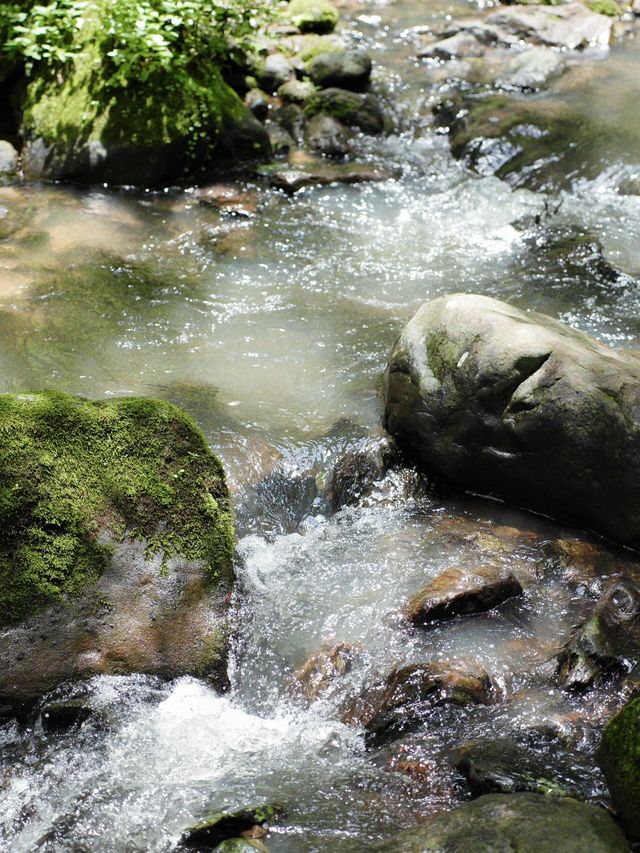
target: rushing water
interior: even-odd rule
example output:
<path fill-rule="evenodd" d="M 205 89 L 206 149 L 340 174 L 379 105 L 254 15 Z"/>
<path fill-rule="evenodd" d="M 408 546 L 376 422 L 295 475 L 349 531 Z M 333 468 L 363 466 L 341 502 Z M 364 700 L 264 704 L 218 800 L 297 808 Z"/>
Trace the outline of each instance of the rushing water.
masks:
<path fill-rule="evenodd" d="M 556 748 L 543 750 L 551 777 L 597 801 L 606 795 L 592 756 L 596 730 L 615 698 L 596 690 L 587 699 L 569 698 L 553 686 L 554 655 L 586 609 L 592 590 L 569 580 L 547 544 L 568 533 L 548 522 L 489 504 L 433 496 L 411 475 L 390 472 L 367 501 L 332 514 L 319 489 L 337 454 L 357 444 L 380 419 L 377 383 L 394 337 L 423 300 L 457 290 L 486 293 L 560 317 L 616 346 L 640 347 L 640 244 L 640 162 L 629 158 L 640 142 L 637 100 L 639 47 L 629 42 L 588 74 L 579 64 L 553 86 L 550 95 L 591 116 L 595 128 L 616 127 L 609 139 L 595 130 L 590 162 L 553 198 L 470 172 L 450 157 L 447 140 L 429 125 L 427 67 L 411 60 L 410 26 L 469 10 L 464 3 L 424 11 L 423 3 L 401 0 L 392 6 L 367 4 L 354 11 L 353 36 L 371 43 L 382 66 L 378 78 L 402 107 L 401 133 L 385 140 L 362 140 L 363 155 L 398 168 L 398 177 L 382 184 L 312 189 L 287 198 L 249 181 L 243 187 L 258 207 L 248 218 L 230 217 L 200 203 L 193 190 L 149 193 L 40 186 L 0 188 L 0 391 L 54 388 L 94 398 L 133 393 L 168 398 L 190 410 L 227 466 L 238 507 L 239 542 L 236 641 L 231 667 L 232 690 L 224 697 L 192 678 L 164 684 L 143 676 L 100 678 L 60 694 L 88 696 L 97 715 L 68 734 L 46 734 L 39 720 L 26 728 L 13 723 L 2 726 L 0 848 L 13 851 L 170 851 L 187 825 L 213 809 L 269 800 L 284 807 L 267 840 L 271 853 L 357 850 L 466 797 L 465 787 L 448 760 L 454 747 L 472 739 L 552 731 Z M 501 697 L 498 705 L 434 711 L 422 729 L 381 750 L 366 750 L 362 732 L 339 722 L 339 707 L 374 676 L 399 665 L 427 660 L 485 667 Z M 538 578 L 522 597 L 488 614 L 447 624 L 429 633 L 409 629 L 401 614 L 410 594 L 449 565 L 470 565 L 502 538 L 511 542 L 498 559 L 519 562 Z M 311 654 L 342 641 L 358 649 L 356 664 L 344 681 L 309 705 L 296 693 L 294 674 Z M 619 570 L 622 557 L 611 551 L 611 573 Z"/>

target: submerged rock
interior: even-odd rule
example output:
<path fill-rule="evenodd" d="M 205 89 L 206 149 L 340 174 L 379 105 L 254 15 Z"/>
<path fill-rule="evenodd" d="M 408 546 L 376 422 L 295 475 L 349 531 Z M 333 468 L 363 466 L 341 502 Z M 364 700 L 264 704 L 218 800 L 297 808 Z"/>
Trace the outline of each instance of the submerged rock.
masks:
<path fill-rule="evenodd" d="M 422 664 L 414 664 L 392 671 L 389 676 L 366 690 L 345 708 L 342 717 L 344 722 L 363 726 L 366 731 L 366 739 L 369 745 L 378 745 L 394 739 L 419 727 L 430 710 L 439 705 L 448 704 L 463 706 L 473 704 L 488 704 L 492 699 L 492 683 L 483 669 L 468 671 L 440 664 Z"/>
<path fill-rule="evenodd" d="M 596 682 L 609 678 L 638 675 L 640 668 L 640 591 L 630 580 L 618 580 L 609 587 L 587 619 L 577 628 L 558 656 L 557 676 L 562 687 L 574 691 L 583 691 Z"/>
<path fill-rule="evenodd" d="M 493 609 L 509 599 L 522 593 L 523 589 L 521 583 L 511 571 L 498 564 L 487 564 L 468 569 L 452 567 L 441 573 L 415 595 L 409 603 L 407 614 L 411 622 L 425 625 L 458 616 L 484 612 Z"/>
<path fill-rule="evenodd" d="M 305 663 L 294 675 L 296 686 L 307 701 L 312 702 L 330 693 L 351 671 L 356 662 L 366 658 L 366 651 L 363 646 L 357 645 L 343 641 L 338 643 L 332 648 L 326 651 L 320 651 L 310 657 Z"/>
<path fill-rule="evenodd" d="M 606 725 L 598 753 L 599 762 L 605 776 L 616 809 L 625 830 L 633 840 L 640 840 L 640 697 L 626 704 Z"/>
<path fill-rule="evenodd" d="M 343 506 L 356 504 L 372 492 L 375 487 L 396 460 L 396 450 L 393 442 L 388 435 L 383 435 L 367 437 L 358 447 L 348 450 L 337 459 L 328 478 L 327 495 L 333 508 L 337 509 Z"/>
<path fill-rule="evenodd" d="M 504 499 L 522 507 L 579 524 L 632 547 L 640 547 L 640 456 L 637 438 L 640 428 L 640 358 L 634 352 L 618 352 L 555 320 L 533 312 L 528 314 L 501 302 L 483 296 L 456 294 L 425 303 L 406 327 L 393 348 L 385 375 L 385 425 L 409 460 L 467 490 Z"/>
<path fill-rule="evenodd" d="M 172 677 L 186 673 L 213 678 L 219 686 L 225 683 L 227 641 L 226 598 L 232 584 L 233 528 L 229 498 L 222 467 L 189 417 L 169 403 L 132 398 L 91 403 L 59 394 L 0 395 L 0 578 L 0 696 L 4 702 L 28 702 L 65 680 L 100 674 L 151 673 Z"/>
<path fill-rule="evenodd" d="M 391 173 L 368 164 L 350 163 L 342 164 L 330 163 L 319 160 L 315 162 L 309 160 L 305 163 L 299 165 L 271 166 L 262 168 L 258 174 L 268 178 L 271 186 L 282 190 L 288 195 L 293 195 L 297 192 L 307 187 L 327 185 L 335 183 L 351 184 L 365 182 L 377 182 L 387 180 L 391 177 Z"/>
<path fill-rule="evenodd" d="M 78 726 L 93 716 L 94 710 L 90 703 L 82 699 L 69 699 L 49 702 L 42 707 L 40 717 L 43 730 L 48 733 L 65 731 Z"/>
<path fill-rule="evenodd" d="M 486 795 L 427 821 L 388 840 L 371 846 L 371 850 L 381 853 L 420 853 L 446 851 L 450 853 L 511 853 L 516 850 L 520 853 L 586 853 L 625 853 L 629 849 L 624 837 L 609 814 L 602 808 L 584 804 L 569 798 L 551 797 L 530 793 Z"/>
<path fill-rule="evenodd" d="M 590 781 L 581 777 L 581 768 L 575 768 L 572 755 L 557 756 L 552 745 L 546 742 L 541 749 L 535 750 L 516 737 L 467 743 L 457 749 L 454 758 L 455 766 L 468 782 L 472 796 L 476 797 L 491 793 L 508 794 L 527 791 L 542 794 L 579 797 L 588 792 Z"/>

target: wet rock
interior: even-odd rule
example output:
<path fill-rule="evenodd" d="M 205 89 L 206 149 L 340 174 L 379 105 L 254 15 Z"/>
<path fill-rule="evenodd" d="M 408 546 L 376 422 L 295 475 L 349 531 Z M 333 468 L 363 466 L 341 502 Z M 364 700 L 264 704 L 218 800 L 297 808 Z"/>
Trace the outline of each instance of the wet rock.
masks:
<path fill-rule="evenodd" d="M 367 655 L 364 647 L 343 641 L 338 643 L 329 650 L 318 652 L 310 657 L 294 676 L 297 687 L 307 701 L 312 702 L 332 692 L 352 670 L 355 663 Z"/>
<path fill-rule="evenodd" d="M 244 104 L 259 121 L 264 121 L 268 114 L 270 106 L 270 98 L 265 92 L 260 89 L 255 88 L 248 91 L 244 99 Z"/>
<path fill-rule="evenodd" d="M 224 184 L 220 183 L 199 187 L 194 194 L 200 204 L 212 207 L 225 213 L 248 217 L 256 212 L 258 204 L 258 198 L 257 193 L 231 184 Z"/>
<path fill-rule="evenodd" d="M 298 530 L 303 520 L 312 513 L 314 503 L 318 495 L 316 479 L 309 472 L 288 469 L 285 464 L 276 468 L 257 484 L 251 497 L 245 498 L 242 515 L 251 517 L 253 524 L 257 523 L 264 532 L 270 535 L 291 533 Z"/>
<path fill-rule="evenodd" d="M 568 798 L 551 797 L 530 793 L 517 793 L 509 795 L 497 794 L 486 795 L 427 821 L 390 839 L 371 846 L 371 850 L 380 853 L 424 853 L 428 851 L 446 851 L 450 853 L 476 853 L 483 851 L 494 853 L 552 853 L 559 851 L 566 853 L 625 853 L 629 849 L 624 837 L 609 814 L 603 809 Z"/>
<path fill-rule="evenodd" d="M 320 186 L 335 183 L 350 184 L 364 182 L 377 182 L 387 180 L 392 176 L 390 172 L 365 164 L 352 163 L 344 164 L 333 164 L 321 161 L 303 166 L 290 165 L 282 167 L 277 165 L 261 168 L 259 174 L 269 178 L 271 186 L 282 190 L 289 196 L 307 187 Z"/>
<path fill-rule="evenodd" d="M 314 84 L 320 88 L 336 87 L 357 92 L 363 92 L 367 87 L 371 78 L 372 64 L 370 56 L 365 51 L 345 49 L 317 54 L 307 65 L 307 71 Z"/>
<path fill-rule="evenodd" d="M 374 135 L 390 130 L 390 121 L 385 115 L 378 100 L 371 94 L 361 94 L 338 88 L 332 87 L 319 92 L 311 100 L 306 111 L 310 117 L 321 112 L 332 116 L 347 126 L 359 129 L 365 133 Z"/>
<path fill-rule="evenodd" d="M 486 19 L 459 19 L 451 22 L 440 35 L 449 38 L 460 33 L 469 34 L 486 47 L 497 47 L 508 48 L 520 45 L 520 39 L 497 26 L 491 25 L 487 23 Z"/>
<path fill-rule="evenodd" d="M 386 435 L 367 437 L 358 448 L 346 451 L 336 462 L 329 476 L 327 486 L 327 495 L 332 506 L 337 509 L 343 506 L 356 504 L 371 492 L 396 460 L 397 456 L 393 441 Z"/>
<path fill-rule="evenodd" d="M 285 14 L 302 33 L 313 33 L 322 34 L 331 32 L 336 27 L 339 17 L 338 9 L 326 0 L 291 0 Z"/>
<path fill-rule="evenodd" d="M 598 752 L 598 760 L 604 774 L 616 809 L 624 829 L 632 840 L 640 840 L 640 699 L 636 698 L 626 705 L 606 724 Z"/>
<path fill-rule="evenodd" d="M 431 709 L 439 705 L 448 704 L 463 706 L 473 704 L 488 704 L 492 697 L 492 686 L 488 675 L 482 670 L 467 671 L 440 664 L 413 664 L 394 671 L 385 679 L 366 690 L 345 708 L 342 718 L 345 723 L 363 726 L 366 731 L 366 740 L 369 745 L 378 745 L 392 740 L 419 727 Z"/>
<path fill-rule="evenodd" d="M 237 841 L 236 836 L 252 830 L 256 826 L 260 826 L 274 819 L 281 811 L 279 807 L 266 803 L 244 807 L 235 811 L 226 812 L 222 811 L 210 815 L 185 830 L 180 842 L 180 849 L 212 850 L 227 839 Z M 224 849 L 243 849 L 234 847 Z M 245 839 L 249 845 L 251 840 Z M 260 849 L 254 845 L 252 849 Z"/>
<path fill-rule="evenodd" d="M 392 351 L 385 375 L 385 425 L 409 460 L 461 487 L 480 494 L 497 496 L 521 506 L 579 524 L 635 548 L 640 547 L 640 458 L 636 448 L 637 425 L 640 421 L 640 360 L 636 354 L 616 351 L 555 320 L 536 313 L 524 313 L 504 303 L 483 296 L 456 294 L 425 303 L 405 328 Z"/>
<path fill-rule="evenodd" d="M 233 838 L 223 841 L 213 849 L 218 853 L 257 853 L 269 853 L 268 849 L 265 844 L 258 839 L 248 838 Z"/>
<path fill-rule="evenodd" d="M 292 136 L 280 125 L 272 121 L 266 121 L 265 127 L 273 154 L 276 156 L 288 153 L 291 149 L 295 148 L 296 143 Z"/>
<path fill-rule="evenodd" d="M 435 58 L 445 60 L 468 57 L 478 57 L 484 54 L 484 47 L 472 33 L 466 32 L 459 33 L 438 41 L 419 50 L 417 55 L 421 58 Z"/>
<path fill-rule="evenodd" d="M 344 157 L 350 149 L 349 134 L 346 128 L 336 119 L 329 115 L 319 114 L 312 117 L 306 128 L 305 135 L 307 145 L 310 150 L 325 156 L 337 158 Z"/>
<path fill-rule="evenodd" d="M 227 642 L 226 613 L 233 577 L 233 530 L 228 492 L 221 465 L 190 418 L 169 403 L 131 398 L 92 403 L 57 393 L 0 396 L 0 482 L 14 484 L 9 490 L 0 488 L 0 614 L 0 696 L 3 703 L 26 704 L 64 681 L 104 674 L 150 673 L 170 677 L 189 674 L 210 678 L 221 687 L 225 686 Z"/>
<path fill-rule="evenodd" d="M 500 10 L 488 16 L 487 22 L 513 35 L 533 43 L 573 50 L 583 48 L 591 45 L 605 47 L 610 43 L 612 22 L 610 18 L 591 11 L 581 3 L 573 2 L 564 5 L 556 6 L 535 5 L 527 6 L 511 6 Z"/>
<path fill-rule="evenodd" d="M 298 104 L 291 102 L 286 102 L 271 111 L 271 120 L 281 126 L 297 144 L 303 142 L 304 132 L 304 114 L 302 109 Z"/>
<path fill-rule="evenodd" d="M 615 581 L 605 593 L 590 615 L 575 631 L 558 656 L 557 676 L 560 684 L 566 689 L 581 692 L 596 682 L 609 678 L 621 678 L 626 675 L 637 675 L 640 663 L 640 590 L 628 579 Z"/>
<path fill-rule="evenodd" d="M 576 539 L 557 539 L 545 546 L 545 553 L 563 569 L 564 575 L 569 582 L 576 584 L 588 584 L 597 577 L 599 568 L 606 556 L 602 548 L 594 543 Z"/>
<path fill-rule="evenodd" d="M 282 100 L 291 102 L 299 105 L 303 105 L 315 94 L 316 89 L 312 82 L 293 79 L 291 79 L 278 88 L 278 95 Z"/>
<path fill-rule="evenodd" d="M 468 782 L 472 795 L 476 797 L 492 793 L 508 794 L 525 791 L 560 796 L 576 796 L 580 798 L 588 791 L 589 783 L 580 777 L 580 768 L 574 770 L 572 755 L 557 756 L 552 745 L 545 743 L 543 749 L 535 750 L 528 745 L 515 738 L 503 738 L 496 741 L 487 740 L 469 743 L 458 748 L 454 756 L 454 765 Z"/>
<path fill-rule="evenodd" d="M 81 699 L 69 699 L 59 701 L 49 702 L 42 707 L 40 716 L 43 730 L 48 733 L 65 731 L 77 727 L 92 716 L 94 712 L 92 707 L 88 702 Z"/>
<path fill-rule="evenodd" d="M 458 616 L 484 612 L 493 609 L 509 599 L 522 593 L 522 585 L 512 572 L 499 564 L 489 564 L 467 569 L 452 567 L 441 573 L 415 595 L 409 603 L 407 614 L 411 622 L 426 625 Z"/>
<path fill-rule="evenodd" d="M 543 86 L 551 77 L 560 74 L 566 66 L 563 56 L 553 49 L 542 47 L 536 47 L 518 53 L 507 61 L 504 70 L 498 73 L 496 82 L 502 87 L 529 90 L 534 90 Z"/>
<path fill-rule="evenodd" d="M 291 79 L 295 78 L 295 62 L 292 58 L 280 53 L 272 53 L 267 56 L 257 72 L 259 82 L 262 89 L 266 92 L 271 94 L 276 92 L 278 88 Z"/>
<path fill-rule="evenodd" d="M 18 161 L 18 153 L 12 144 L 4 140 L 0 140 L 0 180 L 10 178 L 16 175 Z"/>

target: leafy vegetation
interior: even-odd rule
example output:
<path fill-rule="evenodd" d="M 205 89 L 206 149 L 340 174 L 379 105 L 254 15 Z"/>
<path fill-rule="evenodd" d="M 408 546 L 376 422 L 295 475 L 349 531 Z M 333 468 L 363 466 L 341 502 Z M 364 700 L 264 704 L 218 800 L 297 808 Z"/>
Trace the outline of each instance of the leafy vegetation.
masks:
<path fill-rule="evenodd" d="M 102 33 L 98 47 L 106 83 L 115 86 L 127 86 L 131 78 L 143 82 L 158 74 L 186 68 L 200 56 L 225 60 L 248 51 L 257 28 L 268 20 L 273 5 L 264 0 L 111 0 L 101 5 Z M 53 0 L 47 4 L 38 4 L 26 9 L 17 3 L 3 6 L 0 12 L 0 32 L 5 31 L 6 37 L 2 51 L 11 59 L 23 59 L 30 73 L 39 64 L 62 66 L 74 61 L 82 51 L 82 41 L 76 38 L 97 4 L 81 0 Z"/>

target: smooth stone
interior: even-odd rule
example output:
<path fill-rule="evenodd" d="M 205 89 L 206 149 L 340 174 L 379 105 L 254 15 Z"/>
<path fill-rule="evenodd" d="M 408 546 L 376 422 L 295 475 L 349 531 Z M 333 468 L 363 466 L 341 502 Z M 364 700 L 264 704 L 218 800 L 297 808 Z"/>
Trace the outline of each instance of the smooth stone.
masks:
<path fill-rule="evenodd" d="M 476 57 L 483 55 L 484 51 L 484 47 L 473 34 L 466 32 L 462 32 L 444 39 L 438 41 L 419 50 L 417 55 L 421 58 L 433 58 L 447 60 L 455 58 Z"/>
<path fill-rule="evenodd" d="M 509 599 L 522 593 L 523 587 L 511 571 L 498 564 L 489 564 L 467 569 L 455 567 L 450 567 L 436 577 L 413 597 L 408 606 L 407 614 L 410 621 L 416 624 L 426 625 L 458 616 L 481 613 L 493 609 Z"/>
<path fill-rule="evenodd" d="M 268 114 L 270 106 L 270 98 L 265 92 L 260 89 L 255 88 L 248 91 L 244 99 L 244 104 L 257 119 L 264 121 Z"/>
<path fill-rule="evenodd" d="M 513 58 L 509 59 L 503 71 L 499 72 L 496 83 L 503 87 L 523 89 L 538 89 L 551 77 L 559 74 L 566 68 L 566 64 L 561 54 L 551 48 L 541 47 L 535 47 L 516 54 Z"/>
<path fill-rule="evenodd" d="M 280 53 L 272 53 L 266 57 L 261 67 L 258 72 L 258 77 L 261 88 L 266 92 L 271 93 L 275 93 L 279 87 L 291 79 L 295 78 L 295 63 L 293 59 Z"/>
<path fill-rule="evenodd" d="M 335 6 L 327 0 L 291 0 L 285 13 L 294 25 L 303 33 L 325 34 L 334 31 L 339 19 L 339 13 Z"/>
<path fill-rule="evenodd" d="M 328 479 L 327 488 L 327 495 L 334 510 L 347 505 L 355 505 L 368 496 L 382 479 L 391 466 L 398 460 L 394 442 L 385 434 L 368 437 L 355 448 L 347 450 L 335 462 Z"/>
<path fill-rule="evenodd" d="M 0 178 L 10 176 L 16 173 L 19 155 L 17 151 L 11 143 L 5 140 L 0 140 Z"/>
<path fill-rule="evenodd" d="M 336 119 L 331 116 L 323 114 L 319 114 L 311 118 L 306 128 L 305 135 L 307 145 L 310 150 L 328 157 L 342 157 L 348 153 L 350 147 L 349 142 L 349 134 L 346 128 Z"/>
<path fill-rule="evenodd" d="M 498 497 L 516 505 L 577 524 L 634 548 L 640 547 L 640 358 L 632 351 L 617 351 L 556 320 L 533 312 L 525 313 L 501 301 L 473 294 L 453 294 L 424 304 L 403 331 L 392 350 L 385 376 L 385 425 L 406 457 L 423 468 L 470 492 Z"/>
<path fill-rule="evenodd" d="M 489 15 L 486 22 L 533 43 L 574 50 L 590 46 L 608 47 L 611 37 L 612 21 L 609 17 L 592 12 L 579 2 L 573 2 L 568 4 L 549 6 L 542 5 L 522 6 L 509 6 Z"/>
<path fill-rule="evenodd" d="M 265 128 L 273 154 L 277 156 L 287 153 L 296 146 L 296 142 L 288 131 L 279 124 L 272 121 L 266 121 Z"/>
<path fill-rule="evenodd" d="M 340 51 L 333 51 L 317 54 L 307 65 L 307 71 L 313 83 L 320 88 L 336 87 L 358 92 L 364 91 L 369 83 L 372 70 L 372 62 L 368 53 L 361 50 L 352 50 L 347 49 Z"/>
<path fill-rule="evenodd" d="M 271 186 L 282 190 L 288 195 L 293 195 L 297 192 L 308 187 L 328 185 L 334 183 L 351 184 L 365 182 L 379 182 L 387 180 L 392 176 L 390 172 L 365 164 L 352 163 L 344 164 L 333 164 L 320 161 L 316 164 L 290 165 L 281 167 L 277 165 L 264 167 L 259 170 L 259 174 L 268 178 Z"/>
<path fill-rule="evenodd" d="M 277 95 L 283 100 L 301 105 L 307 102 L 316 92 L 316 88 L 311 82 L 294 79 L 290 79 L 279 87 Z"/>
<path fill-rule="evenodd" d="M 568 798 L 552 797 L 531 793 L 487 795 L 430 819 L 416 827 L 370 847 L 376 853 L 497 853 L 559 853 L 628 853 L 629 847 L 622 834 L 609 814 L 603 809 Z"/>

